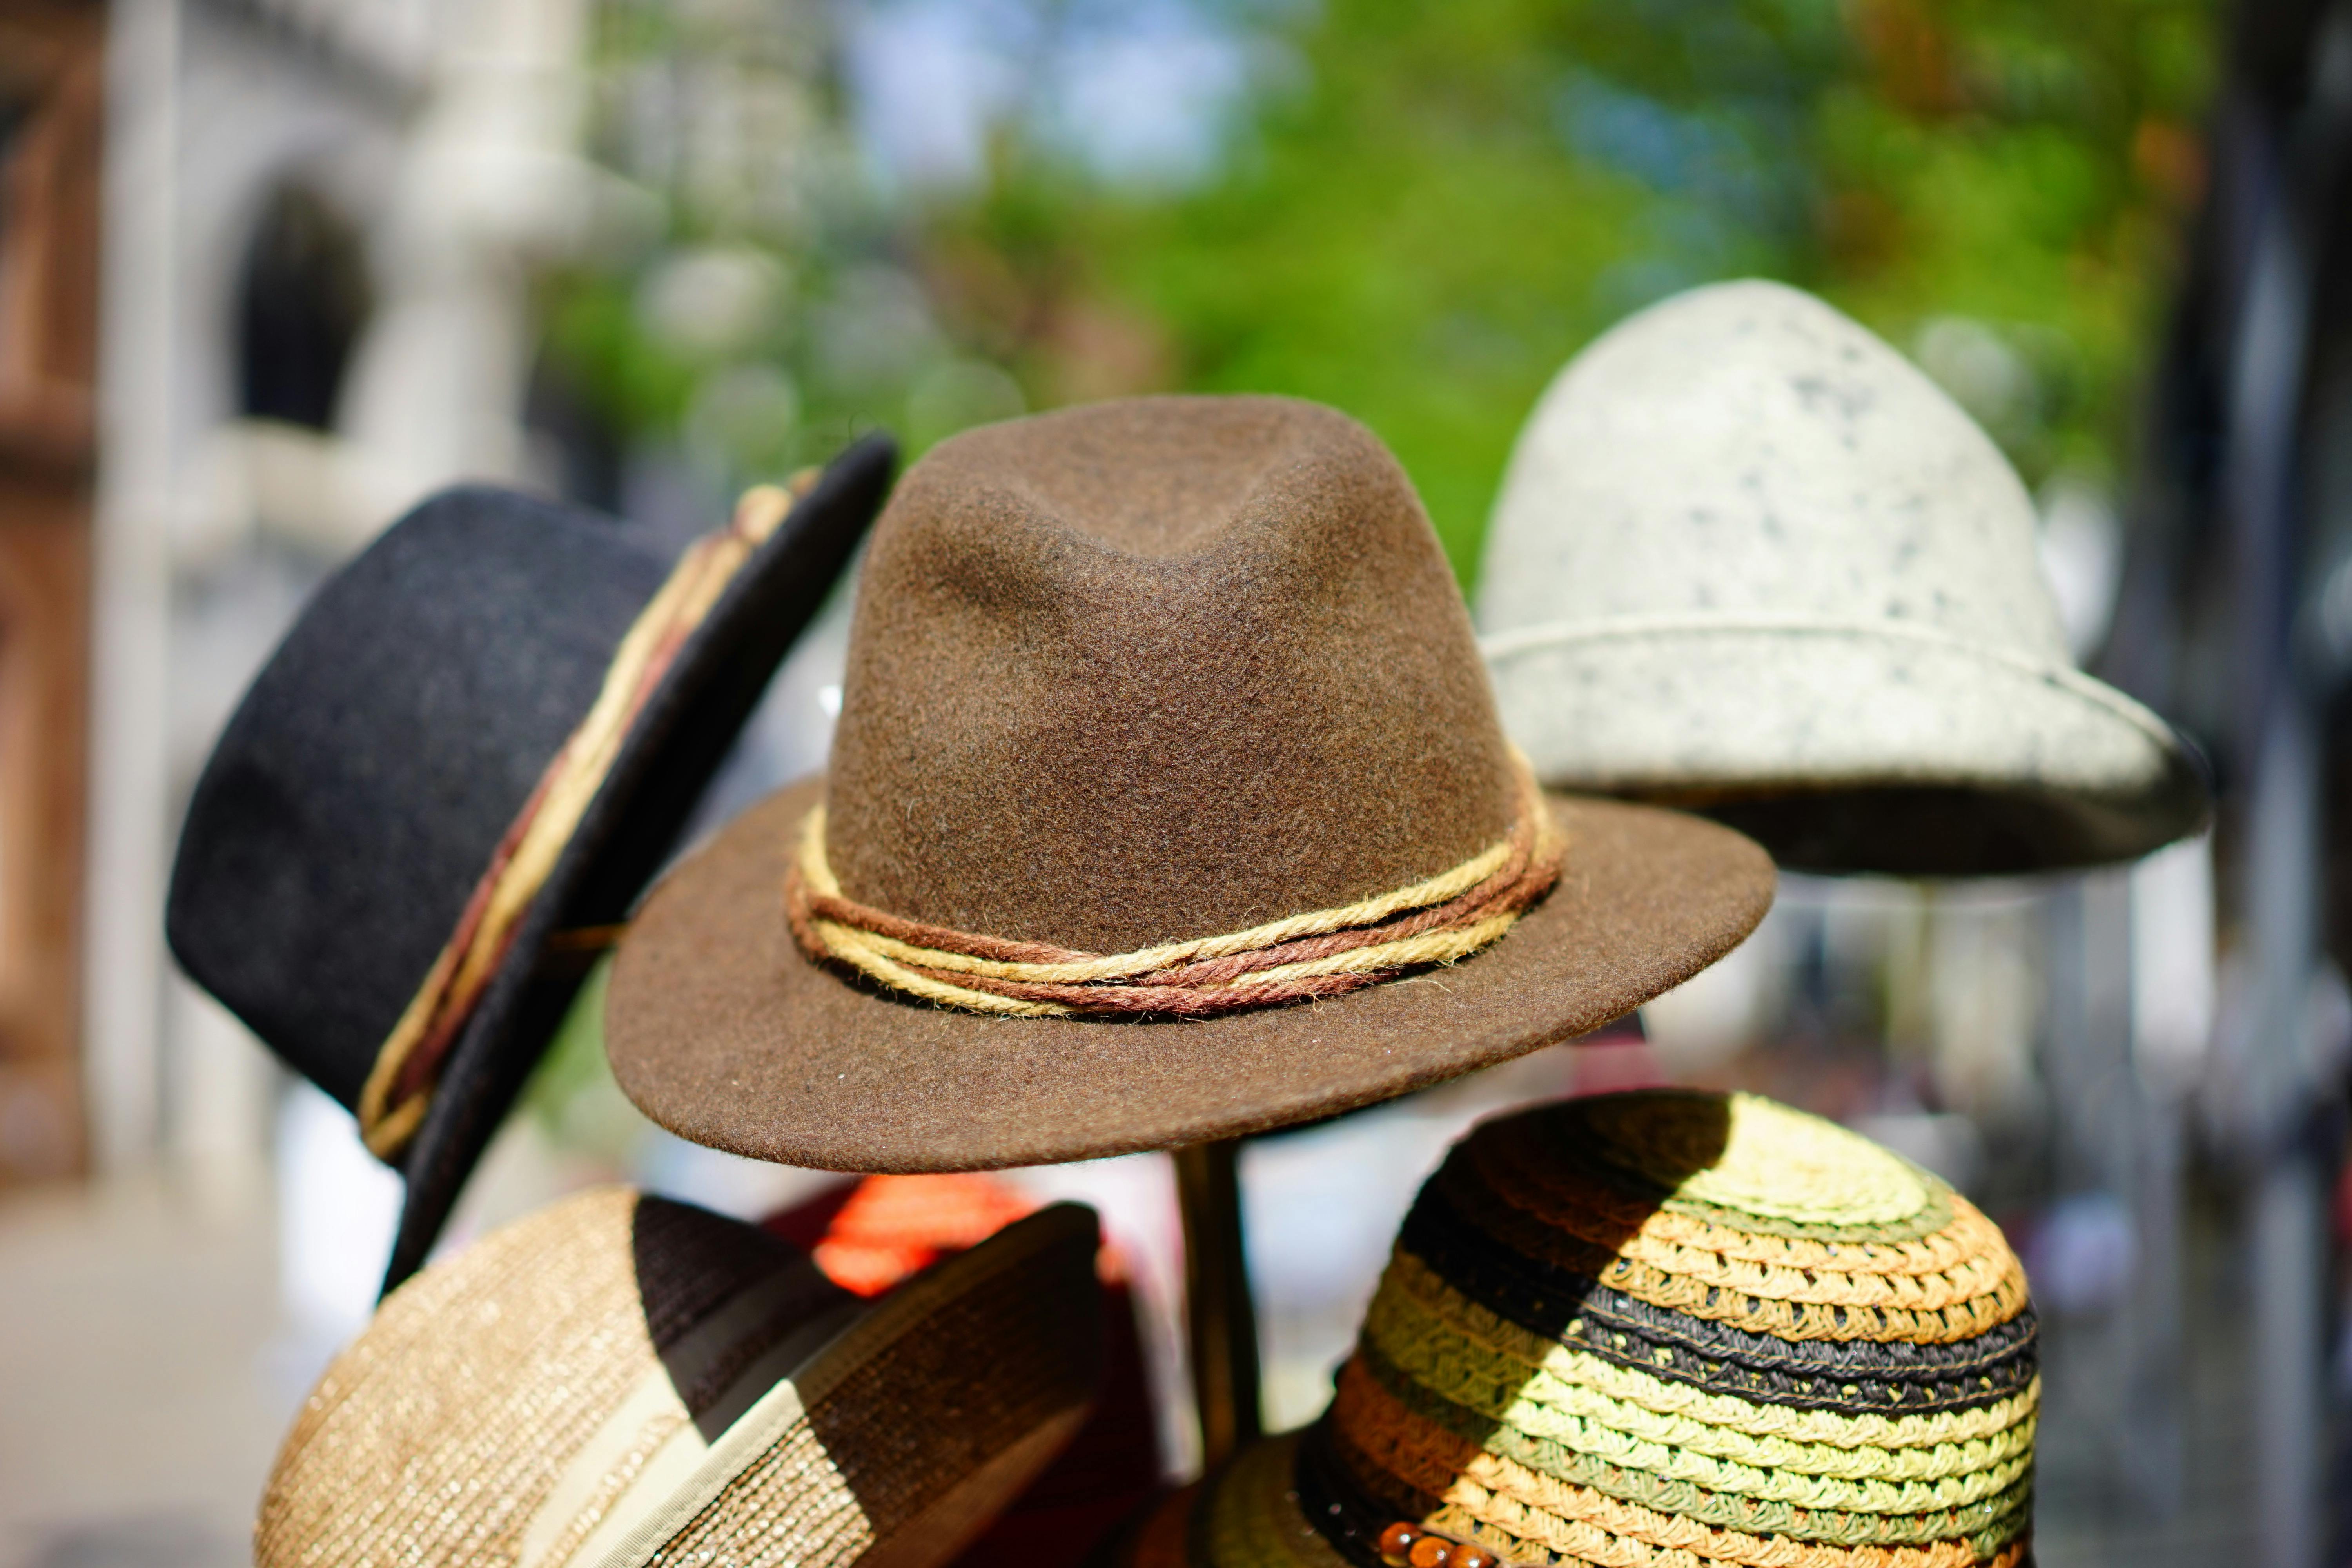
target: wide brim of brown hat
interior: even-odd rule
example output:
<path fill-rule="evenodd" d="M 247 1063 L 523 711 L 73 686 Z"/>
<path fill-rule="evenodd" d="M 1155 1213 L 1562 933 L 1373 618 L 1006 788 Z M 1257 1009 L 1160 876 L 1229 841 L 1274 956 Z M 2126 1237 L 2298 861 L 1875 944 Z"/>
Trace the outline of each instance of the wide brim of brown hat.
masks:
<path fill-rule="evenodd" d="M 685 1139 L 752 1158 L 812 1168 L 864 1172 L 950 1171 L 1052 1163 L 1176 1146 L 1280 1128 L 1383 1100 L 1581 1035 L 1610 1022 L 1715 962 L 1751 931 L 1771 902 L 1775 870 L 1761 848 L 1724 826 L 1668 810 L 1601 800 L 1549 797 L 1568 844 L 1560 882 L 1498 942 L 1462 963 L 1328 999 L 1193 1021 L 1107 1021 L 989 1017 L 903 999 L 808 960 L 792 939 L 783 912 L 784 875 L 803 822 L 824 787 L 812 776 L 756 805 L 671 873 L 648 898 L 620 952 L 607 1006 L 607 1047 L 620 1086 L 647 1116 Z"/>

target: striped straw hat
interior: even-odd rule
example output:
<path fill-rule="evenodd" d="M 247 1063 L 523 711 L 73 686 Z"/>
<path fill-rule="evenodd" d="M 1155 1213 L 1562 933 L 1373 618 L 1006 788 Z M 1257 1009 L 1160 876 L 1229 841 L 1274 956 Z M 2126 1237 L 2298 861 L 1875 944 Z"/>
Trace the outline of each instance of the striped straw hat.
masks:
<path fill-rule="evenodd" d="M 657 1563 L 808 1568 L 930 1568 L 951 1558 L 1049 1460 L 1084 1418 L 1096 1380 L 1099 1321 L 1094 1215 L 1076 1205 L 1047 1208 L 871 1302 L 831 1284 L 803 1250 L 709 1212 L 614 1188 L 579 1194 L 493 1234 L 399 1289 L 313 1389 L 278 1457 L 256 1524 L 256 1568 L 465 1562 L 536 1568 L 642 1568 Z"/>
<path fill-rule="evenodd" d="M 1757 1096 L 1650 1090 L 1555 1104 L 1486 1125 L 1455 1149 L 1413 1205 L 1327 1415 L 1310 1429 L 1257 1444 L 1216 1476 L 1156 1508 L 1122 1549 L 1129 1568 L 1487 1568 L 1504 1563 L 1676 1568 L 1716 1562 L 1773 1568 L 1955 1568 L 2021 1564 L 2030 1555 L 2032 1451 L 2038 1400 L 2033 1317 L 2021 1268 L 1995 1226 L 1942 1182 L 1854 1133 Z"/>

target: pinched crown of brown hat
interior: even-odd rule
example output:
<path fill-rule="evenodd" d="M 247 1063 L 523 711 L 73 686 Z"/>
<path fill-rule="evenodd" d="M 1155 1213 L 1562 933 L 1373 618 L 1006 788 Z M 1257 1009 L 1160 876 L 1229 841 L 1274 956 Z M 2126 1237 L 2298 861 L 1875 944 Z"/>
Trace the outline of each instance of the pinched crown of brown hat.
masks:
<path fill-rule="evenodd" d="M 688 1138 L 759 1158 L 843 1170 L 953 1169 L 1064 1161 L 1259 1131 L 1372 1102 L 1590 1030 L 1690 975 L 1745 936 L 1770 900 L 1770 864 L 1738 835 L 1671 812 L 1541 796 L 1501 733 L 1465 610 L 1426 516 L 1401 467 L 1366 429 L 1329 409 L 1282 398 L 1202 397 L 1119 401 L 981 428 L 941 445 L 908 473 L 877 524 L 859 594 L 833 770 L 754 806 L 649 897 L 618 960 L 606 1037 L 620 1083 L 652 1118 Z"/>

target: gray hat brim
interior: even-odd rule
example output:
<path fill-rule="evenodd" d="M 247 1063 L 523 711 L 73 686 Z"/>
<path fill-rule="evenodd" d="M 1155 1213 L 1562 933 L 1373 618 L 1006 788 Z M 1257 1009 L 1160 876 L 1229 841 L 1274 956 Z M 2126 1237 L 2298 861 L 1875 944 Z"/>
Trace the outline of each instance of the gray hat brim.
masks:
<path fill-rule="evenodd" d="M 2210 798 L 2200 762 L 2160 719 L 2120 692 L 2074 670 L 1926 627 L 1713 615 L 1698 617 L 1641 616 L 1530 628 L 1487 638 L 1485 648 L 1505 724 L 1549 787 L 1609 794 L 1701 811 L 1757 838 L 1788 869 L 1926 876 L 2000 875 L 2058 869 L 2135 858 L 2199 827 Z"/>

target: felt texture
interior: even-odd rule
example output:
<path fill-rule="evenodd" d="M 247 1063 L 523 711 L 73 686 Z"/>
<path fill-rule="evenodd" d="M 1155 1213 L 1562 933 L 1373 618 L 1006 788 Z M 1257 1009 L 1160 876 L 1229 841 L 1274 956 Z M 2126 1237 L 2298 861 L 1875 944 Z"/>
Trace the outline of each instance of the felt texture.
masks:
<path fill-rule="evenodd" d="M 1498 943 L 1458 964 L 1324 1001 L 1189 1022 L 1014 1019 L 951 1012 L 881 994 L 807 961 L 782 920 L 781 889 L 799 822 L 823 787 L 811 778 L 753 807 L 656 886 L 622 947 L 607 1005 L 606 1043 L 620 1086 L 651 1119 L 687 1139 L 742 1155 L 809 1168 L 869 1173 L 985 1169 L 1086 1159 L 1262 1131 L 1387 1100 L 1592 1030 L 1687 978 L 1742 941 L 1770 904 L 1774 872 L 1764 852 L 1729 829 L 1675 812 L 1602 800 L 1552 801 L 1570 844 L 1560 884 Z"/>
<path fill-rule="evenodd" d="M 502 835 L 597 693 L 616 646 L 669 568 L 608 517 L 489 487 L 462 487 L 425 500 L 323 585 L 250 689 L 219 740 L 191 799 L 167 904 L 166 932 L 180 964 L 295 1069 L 351 1107 L 384 1039 L 428 971 Z M 409 1185 L 386 1288 L 420 1265 L 466 1178 L 536 1063 L 585 973 L 581 959 L 542 954 L 551 931 L 618 921 L 655 871 L 776 666 L 820 605 L 882 502 L 896 455 L 887 438 L 873 437 L 845 452 L 745 563 L 648 699 L 602 787 L 517 932 L 510 953 L 447 1058 L 431 1109 L 401 1163 Z"/>
<path fill-rule="evenodd" d="M 218 742 L 192 798 L 168 908 L 167 931 L 183 966 L 299 1071 L 347 1107 L 353 1106 L 376 1053 L 447 939 L 496 843 L 598 690 L 614 647 L 665 576 L 665 563 L 630 540 L 615 521 L 517 493 L 468 486 L 430 498 L 321 587 L 257 678 Z"/>
<path fill-rule="evenodd" d="M 1506 725 L 1549 786 L 1699 806 L 1761 837 L 1784 864 L 1807 869 L 1921 874 L 2011 873 L 2129 858 L 2196 828 L 2208 809 L 2204 779 L 2184 743 L 2152 712 L 2074 668 L 2037 555 L 2035 505 L 1999 449 L 1943 392 L 1893 349 L 1822 301 L 1780 284 L 1747 280 L 1692 289 L 1632 317 L 1579 353 L 1548 389 L 1519 436 L 1489 531 L 1477 612 Z"/>
<path fill-rule="evenodd" d="M 1336 907 L 1429 877 L 1479 853 L 1507 832 L 1513 795 L 1507 752 L 1459 594 L 1410 480 L 1370 431 L 1334 411 L 1283 398 L 1234 397 L 1127 400 L 986 427 L 941 445 L 911 469 L 877 524 L 859 594 L 828 793 L 828 856 L 847 896 L 894 914 L 961 930 L 1105 953 L 1244 928 L 1302 910 Z"/>
<path fill-rule="evenodd" d="M 1192 1021 L 1013 1020 L 929 1007 L 812 963 L 792 941 L 782 909 L 787 863 L 808 810 L 824 796 L 829 858 L 846 895 L 893 914 L 997 936 L 1108 952 L 1220 932 L 1388 891 L 1453 868 L 1505 835 L 1515 798 L 1512 767 L 1462 602 L 1422 506 L 1394 458 L 1360 425 L 1319 405 L 1272 397 L 1161 397 L 1111 402 L 978 429 L 939 446 L 906 476 L 877 524 L 862 577 L 832 772 L 753 807 L 664 883 L 632 924 L 608 1000 L 607 1047 L 621 1085 L 655 1121 L 698 1142 L 801 1166 L 876 1172 L 973 1169 L 1074 1160 L 1270 1129 L 1381 1100 L 1590 1030 L 1685 978 L 1743 938 L 1770 901 L 1770 863 L 1735 833 L 1656 811 L 1559 804 L 1571 836 L 1560 885 L 1494 946 L 1456 965 L 1320 1002 Z"/>

